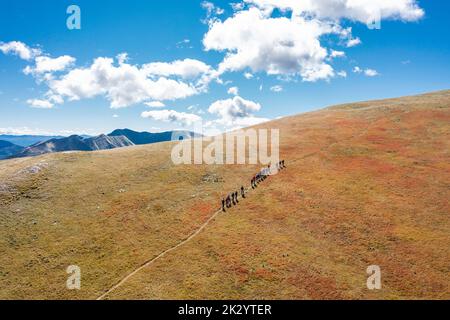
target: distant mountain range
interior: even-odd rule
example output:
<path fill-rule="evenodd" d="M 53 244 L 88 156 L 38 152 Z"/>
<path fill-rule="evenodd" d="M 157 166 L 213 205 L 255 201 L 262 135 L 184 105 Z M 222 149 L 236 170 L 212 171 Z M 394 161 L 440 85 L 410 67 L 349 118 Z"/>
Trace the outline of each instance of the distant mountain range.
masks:
<path fill-rule="evenodd" d="M 44 141 L 52 139 L 63 138 L 63 136 L 54 136 L 32 135 L 0 135 L 0 140 L 5 141 L 7 141 L 19 146 L 26 147 Z"/>
<path fill-rule="evenodd" d="M 20 136 L 25 138 L 21 139 L 18 135 L 15 140 L 13 136 L 0 136 L 0 159 L 25 157 L 36 156 L 48 153 L 71 151 L 91 151 L 111 149 L 131 146 L 149 144 L 168 141 L 171 141 L 174 135 L 192 138 L 201 136 L 195 133 L 187 131 L 171 131 L 159 133 L 138 132 L 128 129 L 118 129 L 107 135 L 103 134 L 95 137 L 90 137 L 77 135 L 73 135 L 68 137 Z M 33 144 L 26 146 L 17 145 L 7 140 L 3 140 L 3 137 L 15 141 L 19 142 L 23 144 L 27 141 L 34 141 L 41 139 Z"/>
<path fill-rule="evenodd" d="M 171 141 L 173 136 L 180 136 L 193 138 L 194 137 L 200 137 L 201 135 L 192 132 L 186 131 L 170 131 L 158 133 L 141 132 L 137 132 L 129 129 L 117 129 L 107 136 L 124 136 L 137 145 L 149 144 L 168 141 Z"/>
<path fill-rule="evenodd" d="M 23 151 L 24 147 L 20 146 L 19 146 L 8 141 L 6 141 L 0 140 L 0 160 L 3 159 L 8 158 L 14 155 Z"/>

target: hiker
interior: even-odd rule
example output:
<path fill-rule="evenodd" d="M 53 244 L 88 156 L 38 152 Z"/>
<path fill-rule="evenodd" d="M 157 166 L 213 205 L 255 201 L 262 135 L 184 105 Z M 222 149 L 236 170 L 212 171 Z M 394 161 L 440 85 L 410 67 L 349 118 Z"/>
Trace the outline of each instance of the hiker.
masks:
<path fill-rule="evenodd" d="M 244 198 L 245 198 L 245 190 L 243 186 L 241 186 L 241 197 Z"/>
<path fill-rule="evenodd" d="M 222 211 L 225 212 L 225 200 L 226 199 L 222 198 Z"/>
<path fill-rule="evenodd" d="M 235 197 L 235 193 L 233 192 L 231 195 L 232 200 L 232 204 L 235 205 L 236 205 Z"/>
<path fill-rule="evenodd" d="M 230 208 L 231 206 L 231 199 L 229 194 L 226 199 L 226 204 L 227 208 Z"/>
<path fill-rule="evenodd" d="M 235 190 L 234 195 L 236 203 L 239 203 L 238 198 L 238 192 L 236 191 Z"/>

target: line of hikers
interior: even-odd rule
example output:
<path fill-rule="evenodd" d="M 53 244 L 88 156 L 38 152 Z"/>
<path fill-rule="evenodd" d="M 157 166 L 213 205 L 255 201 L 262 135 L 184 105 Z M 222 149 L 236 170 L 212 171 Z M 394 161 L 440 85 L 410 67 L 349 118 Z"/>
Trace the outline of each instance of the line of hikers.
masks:
<path fill-rule="evenodd" d="M 224 198 L 222 198 L 222 211 L 226 212 L 226 208 L 230 208 L 234 205 L 237 205 L 239 202 L 238 198 L 239 192 L 235 191 Z M 251 179 L 251 185 L 254 190 L 259 183 L 263 181 L 270 175 L 271 171 L 271 166 L 269 165 L 268 167 L 263 169 Z M 285 165 L 285 160 L 281 160 L 276 164 L 277 170 L 281 170 L 287 167 Z M 241 185 L 240 191 L 241 197 L 246 198 L 245 188 Z"/>
<path fill-rule="evenodd" d="M 226 208 L 230 208 L 234 205 L 237 205 L 239 202 L 238 197 L 239 193 L 240 192 L 236 191 L 227 196 L 227 197 L 222 199 L 222 211 L 226 211 Z M 245 198 L 245 188 L 242 186 L 241 185 L 240 191 L 241 197 L 244 198 Z"/>

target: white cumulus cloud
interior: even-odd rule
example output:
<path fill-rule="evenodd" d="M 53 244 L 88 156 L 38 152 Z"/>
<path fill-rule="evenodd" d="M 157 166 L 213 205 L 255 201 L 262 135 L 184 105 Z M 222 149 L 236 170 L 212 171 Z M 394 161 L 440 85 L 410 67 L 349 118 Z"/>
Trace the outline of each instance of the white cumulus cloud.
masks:
<path fill-rule="evenodd" d="M 322 41 L 324 35 L 336 35 L 339 39 L 338 44 L 348 47 L 353 47 L 362 43 L 361 39 L 353 36 L 351 27 L 345 27 L 349 22 L 366 23 L 384 19 L 398 20 L 406 22 L 418 20 L 424 16 L 424 12 L 415 0 L 257 0 L 244 0 L 240 6 L 233 5 L 236 11 L 232 16 L 222 21 L 217 18 L 210 20 L 208 32 L 204 36 L 203 43 L 206 50 L 212 50 L 223 52 L 225 56 L 218 70 L 220 74 L 231 71 L 240 71 L 247 68 L 254 72 L 264 72 L 270 75 L 276 75 L 285 79 L 292 79 L 299 76 L 303 81 L 327 80 L 337 75 L 330 63 L 332 59 L 345 56 L 342 51 L 335 50 L 329 55 L 326 46 L 329 42 Z M 275 9 L 279 10 L 274 14 Z"/>
<path fill-rule="evenodd" d="M 24 70 L 24 74 L 30 74 L 37 75 L 45 73 L 50 73 L 58 71 L 63 71 L 74 63 L 76 59 L 68 55 L 64 55 L 57 58 L 53 58 L 46 56 L 42 56 L 36 57 L 35 62 L 35 67 L 27 66 Z"/>
<path fill-rule="evenodd" d="M 364 72 L 365 75 L 369 77 L 374 77 L 379 75 L 378 71 L 377 71 L 373 69 L 366 69 Z"/>
<path fill-rule="evenodd" d="M 324 61 L 327 56 L 327 50 L 321 46 L 319 39 L 322 35 L 332 31 L 329 27 L 316 20 L 310 21 L 300 18 L 293 20 L 285 17 L 277 18 L 268 17 L 265 13 L 255 7 L 248 10 L 240 11 L 223 22 L 217 21 L 212 24 L 203 41 L 206 50 L 226 51 L 227 55 L 219 67 L 219 72 L 236 71 L 249 68 L 254 72 L 264 71 L 270 75 L 300 75 L 306 81 L 315 81 L 321 79 L 327 79 L 333 76 L 333 68 Z"/>
<path fill-rule="evenodd" d="M 341 58 L 345 57 L 345 52 L 336 50 L 331 50 L 330 57 L 331 58 Z"/>
<path fill-rule="evenodd" d="M 367 23 L 372 21 L 377 18 L 386 19 L 397 19 L 403 21 L 416 21 L 424 16 L 424 11 L 419 6 L 416 0 L 300 0 L 244 0 L 248 3 L 251 3 L 266 10 L 271 10 L 274 8 L 278 8 L 282 10 L 292 10 L 294 15 L 300 15 L 305 14 L 324 19 L 336 19 L 334 20 L 346 19 L 363 23 Z"/>
<path fill-rule="evenodd" d="M 257 117 L 253 114 L 261 109 L 261 104 L 236 96 L 232 98 L 224 100 L 219 100 L 211 104 L 208 110 L 209 113 L 219 116 L 220 118 L 211 122 L 212 125 L 220 125 L 226 128 L 239 128 L 258 124 L 262 122 L 269 121 L 269 119 Z"/>
<path fill-rule="evenodd" d="M 353 39 L 348 39 L 346 46 L 349 48 L 352 47 L 356 46 L 362 43 L 360 39 L 358 38 L 351 38 Z"/>
<path fill-rule="evenodd" d="M 163 102 L 157 101 L 153 101 L 149 102 L 143 103 L 149 107 L 156 108 L 166 107 L 165 106 L 165 104 Z"/>
<path fill-rule="evenodd" d="M 18 41 L 12 41 L 7 43 L 1 42 L 0 43 L 0 51 L 1 51 L 5 54 L 10 54 L 18 56 L 22 59 L 25 60 L 30 60 L 35 57 L 41 54 L 41 50 L 39 49 L 31 48 L 22 42 Z"/>
<path fill-rule="evenodd" d="M 208 65 L 199 60 L 189 59 L 182 60 L 177 60 L 169 63 L 163 62 L 156 62 L 143 65 L 142 69 L 145 74 L 149 76 L 179 76 L 183 78 L 188 79 L 194 78 L 199 76 L 205 74 L 212 72 L 212 68 Z"/>
<path fill-rule="evenodd" d="M 363 69 L 361 67 L 357 66 L 356 65 L 353 69 L 353 73 L 362 74 L 363 74 L 369 77 L 374 77 L 379 75 L 378 71 L 369 68 Z"/>
<path fill-rule="evenodd" d="M 253 78 L 254 77 L 252 73 L 246 72 L 245 74 L 244 72 L 244 77 L 249 80 Z"/>
<path fill-rule="evenodd" d="M 347 76 L 347 72 L 344 70 L 340 70 L 342 71 L 337 72 L 337 74 L 339 77 L 346 78 Z"/>
<path fill-rule="evenodd" d="M 207 12 L 207 16 L 209 17 L 215 15 L 221 15 L 225 12 L 224 11 L 222 8 L 218 7 L 211 2 L 207 1 L 203 1 L 201 4 L 202 8 L 206 10 Z"/>
<path fill-rule="evenodd" d="M 213 80 L 220 82 L 217 72 L 205 63 L 192 59 L 177 60 L 172 62 L 160 62 L 148 63 L 141 66 L 128 63 L 128 53 L 117 54 L 116 59 L 105 57 L 95 58 L 90 66 L 78 67 L 74 66 L 76 59 L 68 55 L 53 58 L 38 49 L 34 49 L 19 41 L 14 41 L 7 43 L 0 42 L 0 51 L 6 54 L 15 54 L 26 60 L 34 60 L 34 65 L 29 65 L 23 70 L 25 74 L 31 75 L 37 79 L 39 84 L 43 83 L 49 87 L 43 98 L 37 99 L 30 99 L 28 103 L 33 107 L 50 108 L 57 104 L 62 104 L 67 100 L 72 101 L 102 96 L 109 100 L 112 108 L 127 107 L 134 104 L 156 101 L 183 99 L 207 91 L 209 83 Z"/>
<path fill-rule="evenodd" d="M 197 122 L 201 121 L 202 119 L 201 117 L 195 114 L 182 112 L 178 112 L 174 110 L 159 110 L 155 111 L 145 111 L 140 115 L 144 118 L 149 118 L 158 121 L 171 122 L 179 124 L 185 126 L 190 126 Z"/>
<path fill-rule="evenodd" d="M 283 91 L 283 87 L 279 85 L 274 85 L 276 86 L 273 86 L 269 89 L 273 92 L 277 92 L 278 93 Z"/>
<path fill-rule="evenodd" d="M 96 58 L 90 67 L 73 69 L 68 73 L 58 79 L 49 81 L 49 85 L 50 89 L 53 94 L 73 100 L 78 100 L 88 98 L 92 98 L 101 95 L 105 96 L 111 103 L 111 108 L 120 108 L 143 102 L 147 100 L 172 100 L 185 98 L 199 93 L 196 88 L 186 83 L 177 80 L 160 77 L 156 79 L 151 79 L 147 77 L 147 71 L 141 69 L 137 66 L 124 63 L 118 65 L 114 65 L 114 60 L 110 58 Z"/>
<path fill-rule="evenodd" d="M 237 96 L 239 94 L 239 90 L 238 87 L 232 87 L 228 89 L 228 94 Z"/>
<path fill-rule="evenodd" d="M 55 105 L 48 100 L 34 99 L 28 99 L 26 103 L 35 108 L 48 109 L 52 108 Z"/>

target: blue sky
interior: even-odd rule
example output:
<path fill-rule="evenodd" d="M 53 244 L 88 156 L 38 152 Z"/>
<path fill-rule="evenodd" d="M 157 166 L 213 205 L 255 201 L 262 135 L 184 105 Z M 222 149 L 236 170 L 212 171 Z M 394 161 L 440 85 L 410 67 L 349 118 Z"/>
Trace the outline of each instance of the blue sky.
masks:
<path fill-rule="evenodd" d="M 295 1 L 287 0 L 287 8 L 270 6 L 274 0 L 248 0 L 244 6 L 231 6 L 230 1 L 212 1 L 208 3 L 190 0 L 142 1 L 39 1 L 3 0 L 0 4 L 0 133 L 96 134 L 109 132 L 116 128 L 130 128 L 135 130 L 160 131 L 190 126 L 194 120 L 202 119 L 207 128 L 225 130 L 283 116 L 296 114 L 340 103 L 413 94 L 450 88 L 450 51 L 448 38 L 450 3 L 446 1 L 392 0 L 397 4 L 387 8 L 380 4 L 381 30 L 371 30 L 362 21 L 379 7 L 366 8 L 363 0 L 360 8 L 328 10 L 331 4 L 348 0 L 323 0 L 314 8 L 296 7 Z M 81 8 L 81 30 L 68 30 L 66 9 L 73 3 Z M 52 60 L 60 70 L 38 70 L 38 57 L 52 59 L 66 57 L 68 64 L 61 67 L 63 60 Z M 25 60 L 16 48 L 20 41 L 32 54 Z M 117 55 L 127 53 L 127 59 L 120 64 Z M 84 87 L 88 82 L 77 76 L 79 69 L 89 82 L 89 88 Z M 158 108 L 145 105 L 156 101 L 162 102 Z M 269 46 L 271 39 L 280 40 L 280 45 Z M 110 63 L 104 59 L 93 66 L 97 58 L 115 59 Z M 296 0 L 301 6 L 309 0 Z M 361 44 L 350 46 L 353 39 Z M 143 68 L 147 64 L 152 73 Z M 351 33 L 344 31 L 352 27 Z"/>

